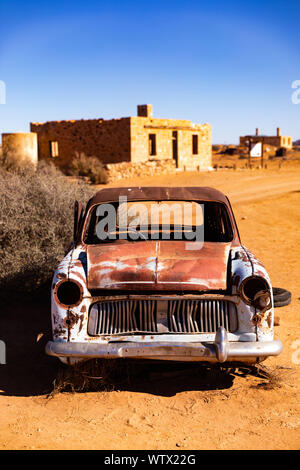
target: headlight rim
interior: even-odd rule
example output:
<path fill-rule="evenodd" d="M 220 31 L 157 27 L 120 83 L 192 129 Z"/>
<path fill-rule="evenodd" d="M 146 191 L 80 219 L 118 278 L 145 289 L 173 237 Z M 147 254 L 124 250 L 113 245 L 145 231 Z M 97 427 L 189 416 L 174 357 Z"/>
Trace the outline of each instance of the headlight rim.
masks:
<path fill-rule="evenodd" d="M 249 280 L 253 279 L 257 279 L 263 282 L 265 286 L 261 289 L 257 291 L 255 295 L 261 290 L 265 290 L 269 292 L 271 300 L 270 305 L 270 309 L 272 305 L 272 299 L 270 286 L 266 279 L 264 277 L 257 275 L 252 275 L 247 277 L 241 282 L 239 289 L 239 292 L 241 297 L 246 304 L 253 306 L 257 308 L 255 304 L 254 297 L 253 295 L 253 299 L 251 299 L 246 295 L 244 291 L 245 285 Z"/>
<path fill-rule="evenodd" d="M 83 288 L 80 282 L 74 279 L 70 278 L 64 278 L 66 279 L 59 280 L 55 285 L 54 290 L 53 292 L 56 303 L 61 307 L 67 309 L 72 308 L 77 306 L 82 302 L 83 292 Z M 74 303 L 70 304 L 66 304 L 62 303 L 60 299 L 58 297 L 58 290 L 61 285 L 65 284 L 66 283 L 72 283 L 76 284 L 79 289 L 80 293 L 78 301 Z"/>

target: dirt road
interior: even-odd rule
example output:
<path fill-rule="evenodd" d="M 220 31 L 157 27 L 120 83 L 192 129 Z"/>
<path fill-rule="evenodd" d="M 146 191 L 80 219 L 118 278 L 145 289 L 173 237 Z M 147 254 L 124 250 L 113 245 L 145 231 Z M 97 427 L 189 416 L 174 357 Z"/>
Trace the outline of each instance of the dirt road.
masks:
<path fill-rule="evenodd" d="M 300 167 L 277 170 L 221 171 L 203 174 L 184 174 L 134 181 L 123 181 L 121 185 L 202 185 L 216 187 L 226 192 L 231 199 L 243 242 L 263 261 L 270 274 L 273 285 L 287 288 L 293 292 L 292 305 L 276 310 L 280 317 L 280 326 L 276 327 L 276 336 L 283 341 L 284 351 L 278 358 L 268 359 L 264 364 L 271 373 L 266 379 L 241 370 L 227 375 L 186 366 L 179 368 L 169 364 L 140 366 L 129 370 L 129 380 L 113 390 L 75 394 L 59 393 L 50 398 L 44 392 L 51 390 L 51 383 L 60 367 L 56 360 L 44 356 L 43 347 L 49 328 L 48 305 L 38 299 L 34 302 L 27 300 L 21 305 L 15 302 L 1 310 L 2 321 L 0 339 L 7 341 L 7 366 L 0 366 L 0 404 L 1 410 L 0 449 L 177 449 L 296 449 L 300 446 L 299 379 L 300 347 L 300 229 Z M 36 339 L 41 331 L 45 335 L 37 344 Z"/>

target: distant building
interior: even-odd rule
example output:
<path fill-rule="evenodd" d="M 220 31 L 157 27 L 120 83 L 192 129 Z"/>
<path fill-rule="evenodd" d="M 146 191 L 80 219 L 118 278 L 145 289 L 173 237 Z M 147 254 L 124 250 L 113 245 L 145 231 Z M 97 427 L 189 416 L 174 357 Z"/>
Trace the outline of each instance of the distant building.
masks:
<path fill-rule="evenodd" d="M 255 135 L 251 135 L 241 136 L 240 139 L 240 145 L 245 146 L 247 146 L 250 139 L 254 143 L 263 141 L 264 143 L 265 144 L 273 146 L 279 148 L 281 147 L 292 148 L 293 145 L 291 136 L 283 136 L 282 137 L 280 128 L 277 128 L 277 135 L 275 136 L 271 136 L 259 135 L 259 130 L 260 129 L 256 128 L 256 133 Z"/>
<path fill-rule="evenodd" d="M 205 169 L 211 166 L 212 161 L 211 128 L 210 124 L 194 124 L 187 120 L 152 118 L 152 105 L 146 105 L 137 105 L 137 117 L 129 117 L 107 120 L 102 119 L 55 121 L 43 123 L 31 123 L 30 130 L 38 134 L 38 147 L 39 159 L 54 159 L 58 166 L 66 167 L 76 152 L 83 152 L 88 156 L 95 156 L 105 163 L 116 163 L 123 162 L 140 163 L 153 160 L 173 159 L 178 168 Z"/>

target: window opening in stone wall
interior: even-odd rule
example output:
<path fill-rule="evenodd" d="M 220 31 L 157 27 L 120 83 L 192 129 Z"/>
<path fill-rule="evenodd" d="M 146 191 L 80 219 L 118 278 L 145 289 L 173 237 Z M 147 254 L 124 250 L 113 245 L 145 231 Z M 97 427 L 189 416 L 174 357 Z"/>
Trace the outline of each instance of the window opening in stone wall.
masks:
<path fill-rule="evenodd" d="M 198 135 L 192 135 L 192 145 L 193 153 L 194 155 L 198 155 Z"/>
<path fill-rule="evenodd" d="M 149 155 L 151 156 L 155 156 L 157 154 L 156 151 L 156 134 L 149 134 Z"/>
<path fill-rule="evenodd" d="M 56 141 L 49 141 L 49 145 L 50 157 L 53 158 L 57 157 L 59 156 L 58 149 L 58 142 Z"/>

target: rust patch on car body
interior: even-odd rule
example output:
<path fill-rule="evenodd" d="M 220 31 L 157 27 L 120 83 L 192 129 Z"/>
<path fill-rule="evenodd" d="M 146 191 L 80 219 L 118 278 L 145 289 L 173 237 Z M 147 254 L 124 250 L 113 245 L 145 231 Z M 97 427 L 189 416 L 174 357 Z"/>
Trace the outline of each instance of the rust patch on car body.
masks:
<path fill-rule="evenodd" d="M 258 314 L 257 314 L 253 315 L 253 316 L 251 320 L 252 323 L 256 326 L 260 324 L 261 324 L 262 320 L 262 316 Z"/>
<path fill-rule="evenodd" d="M 73 328 L 79 321 L 80 323 L 79 331 L 81 330 L 83 321 L 84 315 L 80 315 L 71 311 L 72 310 L 68 310 L 67 315 L 63 320 L 62 322 L 65 327 L 69 329 Z"/>
<path fill-rule="evenodd" d="M 134 242 L 130 241 L 124 244 L 115 243 L 109 246 L 97 245 L 87 246 L 88 269 L 88 289 L 112 289 L 145 290 L 149 289 L 170 290 L 174 291 L 186 289 L 193 290 L 226 290 L 227 266 L 231 243 L 221 243 L 205 242 L 199 250 L 186 250 L 186 241 L 156 241 Z"/>
<path fill-rule="evenodd" d="M 57 278 L 62 279 L 68 278 L 67 277 L 67 275 L 65 273 L 61 272 L 57 274 Z"/>
<path fill-rule="evenodd" d="M 60 336 L 65 333 L 65 331 L 62 326 L 63 325 L 58 324 L 54 327 L 53 332 L 53 336 Z"/>
<path fill-rule="evenodd" d="M 273 327 L 272 326 L 272 312 L 271 310 L 267 316 L 267 323 L 269 328 Z"/>

